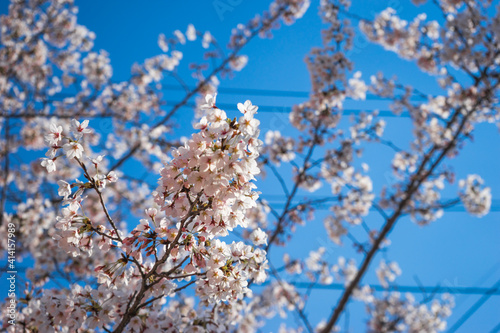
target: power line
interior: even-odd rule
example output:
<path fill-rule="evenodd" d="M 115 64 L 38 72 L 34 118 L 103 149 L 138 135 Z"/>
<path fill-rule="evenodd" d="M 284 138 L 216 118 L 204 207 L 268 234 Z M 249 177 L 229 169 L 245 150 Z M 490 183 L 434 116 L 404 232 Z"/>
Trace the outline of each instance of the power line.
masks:
<path fill-rule="evenodd" d="M 320 200 L 325 199 L 330 197 L 335 199 L 337 198 L 330 196 L 332 195 L 327 196 L 319 195 L 308 195 L 302 199 L 305 201 L 308 200 Z M 269 200 L 278 199 L 284 198 L 286 196 L 283 194 L 264 194 L 260 197 L 264 197 Z M 500 205 L 500 199 L 494 199 L 492 200 L 491 201 L 492 205 Z M 443 201 L 450 201 L 454 199 L 450 199 L 442 198 Z"/>
<path fill-rule="evenodd" d="M 500 268 L 500 261 L 499 261 L 495 264 L 484 274 L 474 283 L 474 285 L 481 286 Z M 468 296 L 466 296 L 455 303 L 455 308 L 456 310 L 459 306 L 459 305 L 463 304 L 466 299 L 467 301 Z"/>
<path fill-rule="evenodd" d="M 375 108 L 371 110 L 365 109 L 357 109 L 352 108 L 348 109 L 342 109 L 342 115 L 356 115 L 363 112 L 370 113 L 376 110 L 378 112 L 378 116 L 390 118 L 410 118 L 410 113 L 406 111 L 396 115 L 392 110 L 382 110 Z M 292 112 L 292 107 L 287 106 L 267 105 L 258 105 L 258 112 L 267 113 L 283 114 L 287 115 Z M 53 117 L 62 117 L 66 118 L 73 117 L 70 115 L 62 115 L 42 113 L 39 114 L 35 113 L 28 113 L 30 114 L 1 115 L 2 117 L 15 118 L 20 118 Z M 227 111 L 237 111 L 235 104 L 225 103 L 217 103 L 218 107 Z M 108 118 L 113 117 L 116 115 L 104 114 L 89 114 L 84 117 L 99 118 Z M 181 106 L 183 108 L 196 108 L 197 104 L 193 102 L 188 102 Z M 179 102 L 171 100 L 166 100 L 167 104 L 173 105 L 177 105 Z"/>
<path fill-rule="evenodd" d="M 495 284 L 490 290 L 490 292 L 488 292 L 484 293 L 482 297 L 470 307 L 468 311 L 458 319 L 455 323 L 448 331 L 448 333 L 452 333 L 454 332 L 459 328 L 478 310 L 492 295 L 496 295 L 497 294 L 493 292 L 498 290 L 500 287 L 500 280 L 498 280 Z"/>
<path fill-rule="evenodd" d="M 310 93 L 306 91 L 279 90 L 262 89 L 242 88 L 223 88 L 221 87 L 217 89 L 218 93 L 224 94 L 235 95 L 245 95 L 260 96 L 281 97 L 285 97 L 306 98 L 310 97 Z M 372 94 L 367 94 L 366 100 L 393 100 L 388 97 L 382 97 L 378 95 Z M 180 90 L 185 91 L 185 88 L 177 85 L 163 85 L 161 90 Z M 425 100 L 423 97 L 414 96 L 416 100 Z M 194 90 L 196 87 L 188 86 L 187 88 L 190 90 Z"/>
<path fill-rule="evenodd" d="M 442 208 L 442 209 L 447 212 L 467 212 L 467 210 L 462 206 L 458 206 L 460 207 Z M 325 205 L 314 206 L 315 211 L 316 210 L 329 210 L 331 206 Z M 285 206 L 285 203 L 268 203 L 272 206 L 282 208 Z M 489 211 L 492 212 L 500 212 L 500 206 L 494 206 L 496 207 L 491 206 Z M 372 211 L 376 211 L 376 209 L 372 207 L 369 209 Z"/>
<path fill-rule="evenodd" d="M 305 91 L 278 90 L 270 90 L 246 88 L 223 88 L 221 87 L 217 89 L 218 93 L 228 94 L 233 95 L 248 95 L 259 96 L 282 97 L 290 97 L 305 98 L 309 97 L 309 93 Z M 161 90 L 180 90 L 185 91 L 185 88 L 177 85 L 163 85 Z M 190 90 L 194 90 L 196 87 L 188 86 L 187 88 Z M 372 96 L 377 96 L 376 94 Z"/>
<path fill-rule="evenodd" d="M 406 292 L 418 294 L 445 294 L 443 293 L 456 294 L 483 295 L 488 297 L 500 295 L 500 281 L 490 288 L 478 287 L 452 287 L 430 286 L 419 286 L 399 285 L 395 285 L 387 287 L 377 284 L 370 284 L 367 286 L 376 291 Z M 311 282 L 292 281 L 288 283 L 300 289 L 309 289 L 307 288 L 326 290 L 345 290 L 345 285 L 340 283 L 322 284 L 317 284 L 311 285 Z M 20 272 L 25 272 L 29 267 L 20 266 L 15 269 Z M 270 284 L 270 280 L 265 282 L 259 286 L 265 286 Z M 6 272 L 7 268 L 0 268 L 0 272 Z"/>
<path fill-rule="evenodd" d="M 500 323 L 499 323 L 489 332 L 492 333 L 496 333 L 500 332 Z"/>
<path fill-rule="evenodd" d="M 243 88 L 227 88 L 219 87 L 216 92 L 219 93 L 229 95 L 239 95 L 237 96 L 246 95 L 256 96 L 275 97 L 304 98 L 310 98 L 310 92 L 304 91 L 282 90 L 265 89 Z M 192 91 L 197 88 L 194 86 L 188 86 L 184 87 L 176 85 L 163 85 L 161 91 L 174 90 L 186 92 L 186 88 Z M 375 94 L 366 94 L 365 101 L 392 101 L 394 98 L 380 96 Z M 75 97 L 76 93 L 75 94 L 65 93 L 58 93 L 50 97 L 61 97 L 59 98 Z M 415 94 L 409 101 L 427 101 L 427 98 Z M 346 99 L 352 100 L 352 98 L 346 97 Z M 430 98 L 435 96 L 429 95 Z"/>
<path fill-rule="evenodd" d="M 379 110 L 375 108 L 372 110 L 354 109 L 343 109 L 342 112 L 345 115 L 353 115 L 358 114 L 362 112 L 371 112 L 374 110 L 377 110 L 379 116 L 384 117 L 411 118 L 409 112 L 403 112 L 399 115 L 390 110 Z M 293 108 L 286 106 L 258 105 L 258 112 L 269 113 L 286 114 L 290 114 Z M 217 107 L 221 109 L 232 111 L 236 110 L 235 104 L 223 103 L 217 103 Z M 182 105 L 186 108 L 193 108 L 197 107 L 196 103 L 189 102 Z M 169 100 L 171 101 L 165 101 L 169 104 L 174 105 L 178 102 Z"/>
<path fill-rule="evenodd" d="M 447 212 L 468 212 L 463 205 L 458 206 L 441 208 Z M 324 203 L 324 202 L 320 204 L 316 204 L 312 203 L 315 210 L 330 210 L 331 206 Z M 279 201 L 267 201 L 268 205 L 278 208 L 282 208 L 285 206 L 285 202 Z M 500 201 L 495 205 L 491 205 L 489 212 L 500 212 Z M 295 205 L 300 205 L 303 204 L 299 201 L 293 201 L 292 203 Z M 304 205 L 311 204 L 308 202 L 303 202 Z M 370 210 L 377 210 L 373 207 L 371 207 Z M 265 196 L 261 196 L 262 199 L 266 199 Z M 438 209 L 438 207 L 435 208 Z"/>
<path fill-rule="evenodd" d="M 406 292 L 417 294 L 442 294 L 446 293 L 451 294 L 461 294 L 484 295 L 489 297 L 493 295 L 500 296 L 500 285 L 496 285 L 492 288 L 472 287 L 457 287 L 425 286 L 419 286 L 397 285 L 386 287 L 376 284 L 370 284 L 367 286 L 376 291 Z M 346 288 L 344 284 L 339 283 L 325 284 L 316 284 L 312 285 L 311 282 L 287 282 L 290 284 L 301 289 L 310 289 L 308 288 L 326 290 L 343 290 Z M 265 286 L 271 283 L 269 281 L 261 285 Z"/>
<path fill-rule="evenodd" d="M 304 91 L 282 90 L 263 89 L 243 88 L 223 88 L 221 87 L 217 89 L 217 93 L 229 95 L 235 95 L 242 96 L 248 95 L 253 96 L 276 97 L 301 98 L 310 98 L 310 92 Z M 186 92 L 186 88 L 192 91 L 197 88 L 193 86 L 188 86 L 184 87 L 175 85 L 162 85 L 162 91 L 173 90 Z M 366 94 L 365 101 L 391 101 L 394 99 L 373 94 Z M 74 97 L 76 94 L 64 93 L 57 93 L 51 97 L 60 98 Z M 409 101 L 427 101 L 427 98 L 415 94 Z M 346 96 L 346 99 L 351 100 L 353 99 Z M 430 98 L 435 96 L 429 95 Z"/>

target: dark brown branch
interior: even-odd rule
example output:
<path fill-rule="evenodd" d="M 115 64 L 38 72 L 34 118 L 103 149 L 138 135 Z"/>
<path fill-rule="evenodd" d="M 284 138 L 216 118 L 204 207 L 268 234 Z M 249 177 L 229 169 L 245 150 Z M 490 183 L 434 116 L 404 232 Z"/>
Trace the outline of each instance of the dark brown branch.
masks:
<path fill-rule="evenodd" d="M 3 181 L 2 194 L 0 200 L 0 226 L 2 226 L 3 222 L 3 218 L 5 210 L 6 196 L 8 184 L 7 183 L 8 181 L 9 169 L 9 123 L 8 118 L 6 121 L 5 128 L 5 139 L 4 162 L 4 177 Z"/>

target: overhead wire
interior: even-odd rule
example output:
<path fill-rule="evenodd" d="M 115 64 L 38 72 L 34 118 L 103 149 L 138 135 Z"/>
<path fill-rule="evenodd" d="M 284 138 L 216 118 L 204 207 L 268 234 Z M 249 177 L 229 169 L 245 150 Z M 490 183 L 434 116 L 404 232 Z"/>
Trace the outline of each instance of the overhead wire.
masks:
<path fill-rule="evenodd" d="M 492 288 L 474 287 L 452 287 L 454 288 L 438 286 L 420 286 L 400 285 L 396 285 L 385 287 L 378 284 L 368 284 L 368 287 L 376 291 L 383 291 L 406 292 L 417 294 L 446 294 L 444 293 L 453 294 L 465 294 L 493 296 L 500 296 L 500 285 L 496 285 Z M 345 285 L 341 283 L 323 284 L 316 284 L 311 286 L 311 282 L 287 282 L 290 284 L 298 288 L 303 289 L 312 288 L 326 290 L 345 290 Z M 269 284 L 267 281 L 264 285 Z"/>
<path fill-rule="evenodd" d="M 404 112 L 397 114 L 390 110 L 382 110 L 375 108 L 372 110 L 367 110 L 350 108 L 348 109 L 341 109 L 342 113 L 348 115 L 358 114 L 362 112 L 371 112 L 375 110 L 377 111 L 379 116 L 384 117 L 410 118 L 409 112 Z M 272 105 L 258 105 L 258 112 L 269 113 L 273 113 L 290 114 L 292 111 L 292 107 Z M 235 105 L 227 103 L 217 103 L 217 107 L 221 109 L 232 111 L 236 109 Z M 188 102 L 182 107 L 187 108 L 194 108 L 198 105 L 192 102 Z M 177 103 L 174 101 L 165 101 L 170 104 L 174 105 Z"/>
<path fill-rule="evenodd" d="M 490 291 L 483 294 L 481 298 L 472 305 L 455 323 L 447 332 L 450 333 L 456 332 L 458 328 L 459 328 L 488 300 L 492 295 L 496 295 L 494 290 L 498 291 L 500 287 L 500 280 L 498 280 L 495 284 L 490 290 Z"/>
<path fill-rule="evenodd" d="M 415 294 L 456 294 L 479 295 L 487 296 L 488 298 L 492 296 L 500 296 L 500 281 L 490 288 L 482 287 L 459 287 L 435 286 L 422 286 L 400 285 L 383 286 L 379 284 L 368 284 L 368 286 L 375 291 L 408 292 Z M 311 282 L 293 281 L 289 281 L 288 283 L 300 289 L 307 289 L 309 288 L 325 290 L 345 290 L 345 285 L 341 283 L 321 284 L 316 284 L 312 285 Z M 16 267 L 16 271 L 24 273 L 29 267 L 20 266 Z M 8 270 L 3 266 L 0 270 L 0 276 Z M 266 281 L 258 286 L 266 286 L 270 284 L 270 281 Z"/>
<path fill-rule="evenodd" d="M 500 332 L 500 322 L 489 332 L 490 333 L 496 333 Z"/>
<path fill-rule="evenodd" d="M 432 286 L 417 286 L 401 285 L 383 286 L 379 284 L 368 284 L 367 286 L 373 290 L 378 291 L 405 292 L 415 294 L 451 294 L 474 295 L 500 296 L 500 285 L 496 285 L 490 288 L 476 287 L 454 287 Z M 291 281 L 286 283 L 288 283 L 299 289 L 310 289 L 308 288 L 326 290 L 343 290 L 347 287 L 342 283 L 318 284 L 311 284 L 311 282 Z M 259 286 L 267 286 L 272 282 L 268 281 Z"/>
<path fill-rule="evenodd" d="M 284 97 L 303 98 L 307 98 L 310 96 L 310 92 L 304 91 L 282 90 L 261 89 L 249 88 L 225 88 L 221 87 L 216 90 L 221 94 L 238 95 L 267 96 L 272 97 Z M 184 91 L 186 88 L 176 85 L 163 85 L 161 90 L 175 90 Z M 388 97 L 383 97 L 378 95 L 372 94 L 367 94 L 366 99 L 369 100 L 392 100 Z M 415 96 L 411 99 L 416 100 L 426 100 L 421 97 Z M 187 87 L 191 90 L 195 87 Z"/>
<path fill-rule="evenodd" d="M 281 198 L 285 195 L 262 195 L 260 199 L 265 199 L 268 205 L 279 208 L 285 205 L 285 201 L 279 201 L 271 199 L 266 199 L 270 197 Z M 465 206 L 461 205 L 450 207 L 444 208 L 442 209 L 448 212 L 466 212 Z M 493 200 L 490 208 L 490 212 L 500 212 L 500 200 Z M 324 201 L 319 204 L 313 206 L 315 210 L 328 210 L 331 206 L 326 204 Z M 328 196 L 314 196 L 306 198 L 309 199 L 319 200 L 328 198 Z M 296 199 L 293 203 L 296 205 L 300 205 L 301 201 Z M 369 210 L 376 210 L 373 207 Z M 449 201 L 448 199 L 443 201 Z"/>

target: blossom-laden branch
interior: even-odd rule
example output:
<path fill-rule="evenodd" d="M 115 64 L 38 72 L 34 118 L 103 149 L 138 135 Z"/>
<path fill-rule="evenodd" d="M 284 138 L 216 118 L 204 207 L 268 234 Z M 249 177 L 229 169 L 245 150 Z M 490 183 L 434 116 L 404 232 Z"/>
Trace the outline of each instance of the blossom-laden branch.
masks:
<path fill-rule="evenodd" d="M 259 172 L 256 160 L 259 156 L 258 147 L 263 143 L 257 138 L 259 121 L 253 117 L 258 108 L 248 101 L 238 106 L 243 115 L 238 119 L 230 119 L 215 104 L 215 96 L 208 95 L 204 106 L 208 114 L 195 126 L 199 131 L 181 147 L 172 152 L 173 159 L 160 172 L 159 186 L 153 194 L 157 207 L 165 215 L 162 219 L 156 207 L 145 210 L 150 220 L 142 219 L 128 237 L 122 236 L 102 199 L 102 192 L 107 182 L 117 180 L 113 170 L 105 176 L 100 173 L 99 165 L 100 159 L 91 159 L 95 174 L 81 161 L 85 152 L 81 144 L 87 134 L 91 133 L 87 122 L 73 121 L 72 136 L 65 134 L 61 126 L 53 124 L 46 140 L 51 146 L 49 157 L 42 160 L 42 164 L 55 163 L 51 168 L 56 169 L 56 159 L 63 157 L 74 159 L 81 168 L 88 182 L 70 184 L 60 180 L 59 194 L 64 197 L 67 207 L 62 210 L 63 215 L 57 225 L 60 231 L 56 236 L 61 247 L 78 256 L 81 250 L 92 253 L 95 239 L 100 248 L 113 249 L 119 253 L 120 258 L 114 262 L 96 267 L 99 289 L 108 296 L 108 300 L 128 299 L 125 311 L 114 309 L 117 315 L 106 320 L 101 312 L 104 308 L 94 296 L 84 296 L 87 300 L 77 304 L 71 313 L 86 305 L 89 301 L 93 304 L 83 316 L 89 326 L 109 326 L 113 321 L 117 324 L 112 332 L 122 332 L 143 308 L 173 293 L 177 288 L 174 282 L 196 277 L 196 293 L 204 303 L 236 301 L 249 291 L 246 280 L 251 279 L 257 282 L 264 282 L 266 275 L 266 252 L 260 248 L 246 245 L 242 242 L 227 244 L 216 238 L 227 236 L 230 231 L 239 226 L 246 227 L 245 210 L 255 207 L 258 196 L 251 182 Z M 91 220 L 83 214 L 78 214 L 78 210 L 84 210 L 84 195 L 91 187 L 97 193 L 110 229 Z M 131 294 L 125 292 L 108 294 L 111 290 L 124 284 L 135 285 Z M 253 238 L 255 245 L 264 244 L 266 235 L 257 229 Z M 129 269 L 129 261 L 135 265 Z M 60 150 L 65 153 L 57 156 Z M 73 194 L 72 188 L 78 188 Z"/>

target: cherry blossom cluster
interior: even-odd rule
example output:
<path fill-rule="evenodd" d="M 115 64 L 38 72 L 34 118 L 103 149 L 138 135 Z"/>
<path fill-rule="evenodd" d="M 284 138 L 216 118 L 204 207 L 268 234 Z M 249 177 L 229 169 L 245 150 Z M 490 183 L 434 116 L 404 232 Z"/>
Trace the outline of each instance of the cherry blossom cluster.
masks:
<path fill-rule="evenodd" d="M 433 42 L 439 38 L 440 29 L 439 25 L 436 21 L 424 22 L 426 19 L 426 14 L 420 14 L 410 23 L 398 17 L 394 9 L 388 8 L 379 14 L 374 21 L 369 23 L 362 21 L 360 27 L 369 39 L 383 45 L 386 49 L 397 51 L 400 56 L 409 59 L 416 59 L 419 66 L 422 70 L 434 73 L 438 72 L 436 61 L 436 55 L 442 45 Z M 427 37 L 426 43 L 420 43 L 422 37 Z"/>
<path fill-rule="evenodd" d="M 347 285 L 352 279 L 357 272 L 355 261 L 351 260 L 346 261 L 345 257 L 338 257 L 338 262 L 332 266 L 329 260 L 330 254 L 325 247 L 320 247 L 316 250 L 310 251 L 308 257 L 303 261 L 300 259 L 291 260 L 287 254 L 284 259 L 284 260 L 287 273 L 292 275 L 299 274 L 305 275 L 310 282 L 326 285 L 332 284 L 335 281 L 342 281 Z"/>
<path fill-rule="evenodd" d="M 401 270 L 398 265 L 397 262 L 394 262 L 386 263 L 385 260 L 382 260 L 379 265 L 378 269 L 376 271 L 377 278 L 378 278 L 380 282 L 383 287 L 387 288 L 389 284 L 387 283 L 392 282 L 396 279 L 397 276 L 401 275 Z"/>
<path fill-rule="evenodd" d="M 204 108 L 210 109 L 208 116 L 202 118 L 196 126 L 200 131 L 182 147 L 172 152 L 174 158 L 172 164 L 161 170 L 160 185 L 155 194 L 157 203 L 165 213 L 173 218 L 181 218 L 189 211 L 198 207 L 207 207 L 191 222 L 191 228 L 207 238 L 219 235 L 225 236 L 230 231 L 237 226 L 246 226 L 243 218 L 245 210 L 254 207 L 257 194 L 251 190 L 256 186 L 250 182 L 259 172 L 256 161 L 261 141 L 257 139 L 259 121 L 253 118 L 257 108 L 248 101 L 244 104 L 239 103 L 238 108 L 244 115 L 238 121 L 227 118 L 226 113 L 215 106 L 215 96 L 207 95 L 207 103 Z"/>
<path fill-rule="evenodd" d="M 460 198 L 467 211 L 471 214 L 479 217 L 483 216 L 489 212 L 491 205 L 491 188 L 483 186 L 484 180 L 480 176 L 476 175 L 468 175 L 466 179 L 459 181 L 459 187 L 461 187 Z"/>
<path fill-rule="evenodd" d="M 88 127 L 89 120 L 86 120 L 81 123 L 74 118 L 71 124 L 71 137 L 69 133 L 66 136 L 63 132 L 63 127 L 53 123 L 51 124 L 49 133 L 45 135 L 45 141 L 50 147 L 46 154 L 47 158 L 42 158 L 41 165 L 46 168 L 48 173 L 56 171 L 56 165 L 55 161 L 60 157 L 64 155 L 70 160 L 74 158 L 78 159 L 82 159 L 84 152 L 82 144 L 78 142 L 83 138 L 84 134 L 91 133 L 91 131 Z M 61 148 L 63 153 L 57 155 L 60 150 Z M 68 195 L 59 194 L 65 197 Z"/>
<path fill-rule="evenodd" d="M 287 311 L 292 311 L 296 309 L 301 309 L 304 305 L 304 301 L 294 286 L 284 281 L 275 281 L 267 287 L 265 289 L 262 293 L 259 300 L 262 305 L 268 311 L 267 316 L 273 315 L 276 311 L 282 319 L 287 317 Z"/>
<path fill-rule="evenodd" d="M 309 279 L 315 282 L 317 281 L 322 284 L 330 284 L 333 282 L 333 278 L 331 274 L 329 266 L 327 261 L 323 259 L 326 249 L 323 247 L 319 247 L 317 251 L 311 251 L 305 261 L 305 265 L 308 271 L 306 274 L 308 275 Z M 314 275 L 320 275 L 317 277 Z"/>
<path fill-rule="evenodd" d="M 288 138 L 282 137 L 280 132 L 271 130 L 266 133 L 265 137 L 266 151 L 267 155 L 273 163 L 279 166 L 281 162 L 289 162 L 295 159 L 296 154 L 295 153 L 294 141 L 292 138 Z"/>
<path fill-rule="evenodd" d="M 250 101 L 237 105 L 243 115 L 237 120 L 227 118 L 224 111 L 215 107 L 215 96 L 206 96 L 207 115 L 195 126 L 200 130 L 181 147 L 172 151 L 172 158 L 161 172 L 160 185 L 153 194 L 158 208 L 145 209 L 148 219 L 142 219 L 127 237 L 117 228 L 103 205 L 109 226 L 99 222 L 99 216 L 88 217 L 84 212 L 84 194 L 93 189 L 101 197 L 107 181 L 116 182 L 116 174 L 112 172 L 100 177 L 99 166 L 102 156 L 89 160 L 96 174 L 83 161 L 83 149 L 79 142 L 90 130 L 87 122 L 72 121 L 72 139 L 60 127 L 53 123 L 45 139 L 52 149 L 47 153 L 55 159 L 64 156 L 79 163 L 88 182 L 69 183 L 59 180 L 58 194 L 64 198 L 65 205 L 57 219 L 58 232 L 53 236 L 58 242 L 60 249 L 80 258 L 85 253 L 91 256 L 95 247 L 98 253 L 122 251 L 122 257 L 112 256 L 102 259 L 109 262 L 94 268 L 99 285 L 97 290 L 75 285 L 61 293 L 46 291 L 42 297 L 31 302 L 23 311 L 23 319 L 29 326 L 73 328 L 85 326 L 91 329 L 102 328 L 108 325 L 127 325 L 132 330 L 142 328 L 142 322 L 121 307 L 123 300 L 136 297 L 129 290 L 139 290 L 144 301 L 151 297 L 160 299 L 173 294 L 177 286 L 176 282 L 196 278 L 196 293 L 205 306 L 224 301 L 235 302 L 251 292 L 247 286 L 250 279 L 258 283 L 265 281 L 267 265 L 266 252 L 258 246 L 267 244 L 267 235 L 259 227 L 249 234 L 254 246 L 239 242 L 228 244 L 217 239 L 239 226 L 246 227 L 246 210 L 255 208 L 258 194 L 252 190 L 256 187 L 251 182 L 259 172 L 256 161 L 260 144 L 258 122 L 254 117 L 257 109 Z M 145 291 L 139 287 L 146 274 L 154 279 Z M 59 149 L 64 150 L 64 155 L 56 156 Z"/>
<path fill-rule="evenodd" d="M 190 261 L 184 270 L 188 274 L 200 274 L 201 270 L 205 269 L 206 278 L 199 280 L 197 290 L 203 299 L 227 300 L 229 297 L 236 298 L 246 292 L 246 281 L 249 277 L 261 283 L 265 277 L 265 252 L 258 248 L 254 249 L 240 242 L 229 245 L 216 240 L 212 241 L 214 237 L 225 236 L 237 226 L 247 227 L 245 215 L 247 209 L 255 208 L 258 195 L 254 190 L 255 185 L 251 182 L 259 172 L 256 161 L 261 141 L 257 138 L 259 133 L 258 127 L 259 121 L 254 118 L 257 108 L 248 101 L 238 104 L 238 109 L 244 114 L 237 120 L 227 118 L 226 113 L 215 106 L 215 96 L 207 95 L 205 107 L 207 114 L 195 127 L 200 130 L 180 148 L 172 151 L 173 161 L 160 171 L 161 175 L 159 186 L 153 194 L 158 205 L 169 219 L 160 221 L 154 230 L 159 237 L 167 237 L 171 241 L 177 239 L 183 242 L 183 249 L 193 253 Z M 257 229 L 250 236 L 256 246 L 266 242 L 266 234 Z M 134 229 L 144 233 L 150 226 L 141 222 L 140 228 Z M 181 259 L 183 253 L 176 253 Z"/>
<path fill-rule="evenodd" d="M 367 304 L 371 318 L 368 324 L 371 330 L 375 332 L 440 332 L 446 329 L 446 320 L 451 314 L 451 310 L 454 306 L 453 300 L 448 294 L 444 294 L 441 301 L 433 300 L 430 305 L 416 303 L 412 294 L 406 294 L 404 300 L 398 291 L 388 294 L 382 299 L 375 299 L 371 304 Z"/>
<path fill-rule="evenodd" d="M 279 27 L 276 18 L 281 18 L 285 24 L 289 25 L 293 23 L 298 19 L 302 17 L 307 10 L 310 4 L 310 0 L 276 0 L 270 4 L 268 12 L 267 10 L 261 15 L 257 15 L 245 25 L 244 24 L 240 24 L 232 30 L 232 35 L 228 47 L 234 49 L 239 48 L 246 43 L 249 37 L 254 33 L 258 33 L 259 36 L 268 38 L 272 37 L 271 29 L 275 29 Z"/>

